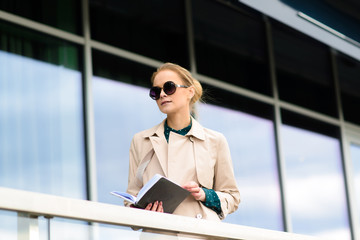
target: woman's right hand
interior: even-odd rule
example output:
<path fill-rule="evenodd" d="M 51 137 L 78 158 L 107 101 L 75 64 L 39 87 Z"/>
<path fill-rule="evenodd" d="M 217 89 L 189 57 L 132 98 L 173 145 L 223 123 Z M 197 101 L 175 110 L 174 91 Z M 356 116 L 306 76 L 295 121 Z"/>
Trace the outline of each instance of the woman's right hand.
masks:
<path fill-rule="evenodd" d="M 149 203 L 146 207 L 145 210 L 148 210 L 158 212 L 162 212 L 162 213 L 164 212 L 163 208 L 163 204 L 161 200 L 160 202 L 158 201 L 157 201 L 153 203 Z"/>

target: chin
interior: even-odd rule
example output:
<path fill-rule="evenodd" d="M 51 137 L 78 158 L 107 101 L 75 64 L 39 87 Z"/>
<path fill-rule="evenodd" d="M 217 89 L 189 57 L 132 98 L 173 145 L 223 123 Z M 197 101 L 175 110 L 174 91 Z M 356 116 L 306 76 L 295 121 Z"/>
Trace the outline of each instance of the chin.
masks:
<path fill-rule="evenodd" d="M 171 112 L 166 110 L 160 110 L 163 114 L 167 114 L 165 115 L 171 114 Z"/>
<path fill-rule="evenodd" d="M 169 114 L 173 113 L 174 111 L 171 109 L 169 109 L 165 107 L 166 108 L 159 108 L 159 110 L 163 113 L 168 115 Z"/>

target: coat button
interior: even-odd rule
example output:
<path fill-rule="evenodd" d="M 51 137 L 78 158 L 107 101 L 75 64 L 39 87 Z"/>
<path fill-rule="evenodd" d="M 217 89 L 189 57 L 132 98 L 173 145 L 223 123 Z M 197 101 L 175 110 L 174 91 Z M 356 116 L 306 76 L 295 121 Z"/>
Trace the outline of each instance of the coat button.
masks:
<path fill-rule="evenodd" d="M 200 213 L 196 215 L 197 220 L 198 219 L 202 219 L 202 213 L 201 215 Z"/>
<path fill-rule="evenodd" d="M 190 135 L 189 140 L 192 142 L 194 142 L 192 135 L 191 137 Z"/>

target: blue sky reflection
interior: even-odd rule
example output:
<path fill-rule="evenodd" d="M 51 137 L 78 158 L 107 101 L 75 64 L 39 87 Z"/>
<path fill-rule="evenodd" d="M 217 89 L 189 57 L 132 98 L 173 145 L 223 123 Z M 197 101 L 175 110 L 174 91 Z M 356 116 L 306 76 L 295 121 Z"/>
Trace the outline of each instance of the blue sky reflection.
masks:
<path fill-rule="evenodd" d="M 285 160 L 286 190 L 286 194 L 290 212 L 291 220 L 294 232 L 319 236 L 328 239 L 350 239 L 350 235 L 348 219 L 346 207 L 345 188 L 342 172 L 340 145 L 339 140 L 334 138 L 286 125 L 282 125 L 281 133 L 282 135 L 283 151 Z"/>
<path fill-rule="evenodd" d="M 280 194 L 278 179 L 273 127 L 272 121 L 229 109 L 207 104 L 199 104 L 198 108 L 199 116 L 199 120 L 204 126 L 220 132 L 224 134 L 228 141 L 231 152 L 234 168 L 234 170 L 241 196 L 241 201 L 238 211 L 228 216 L 225 221 L 245 225 L 277 230 L 283 230 L 282 224 Z"/>
<path fill-rule="evenodd" d="M 94 76 L 93 81 L 94 112 L 95 118 L 95 129 L 97 169 L 98 197 L 98 201 L 123 205 L 123 201 L 113 196 L 108 192 L 116 190 L 125 191 L 127 187 L 128 177 L 129 149 L 133 134 L 151 127 L 161 122 L 166 116 L 159 111 L 155 101 L 148 96 L 148 89 L 116 81 L 106 79 Z"/>
<path fill-rule="evenodd" d="M 18 55 L 0 51 L 0 186 L 2 186 L 77 198 L 86 199 L 85 166 L 82 103 L 82 76 L 80 72 Z"/>
<path fill-rule="evenodd" d="M 354 184 L 356 198 L 357 208 L 357 216 L 360 223 L 360 145 L 355 144 L 351 144 L 350 148 L 351 150 L 351 154 L 353 170 Z"/>

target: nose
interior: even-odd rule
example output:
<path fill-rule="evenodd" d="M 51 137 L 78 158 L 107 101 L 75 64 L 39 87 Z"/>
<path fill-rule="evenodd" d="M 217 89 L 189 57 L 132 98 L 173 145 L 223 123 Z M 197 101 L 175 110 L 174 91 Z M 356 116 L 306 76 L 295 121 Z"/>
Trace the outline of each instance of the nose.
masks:
<path fill-rule="evenodd" d="M 163 91 L 165 90 L 161 89 L 160 96 L 160 98 L 167 96 L 167 94 Z"/>

